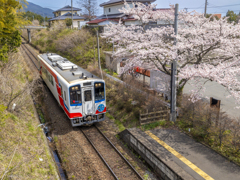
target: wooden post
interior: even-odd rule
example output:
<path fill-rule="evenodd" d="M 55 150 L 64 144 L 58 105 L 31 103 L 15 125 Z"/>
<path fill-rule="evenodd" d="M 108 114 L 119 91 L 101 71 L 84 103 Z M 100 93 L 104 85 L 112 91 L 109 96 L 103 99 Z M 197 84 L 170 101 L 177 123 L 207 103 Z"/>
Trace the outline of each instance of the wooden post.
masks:
<path fill-rule="evenodd" d="M 216 122 L 215 126 L 217 127 L 218 125 L 220 110 L 220 108 L 221 100 L 214 99 L 213 97 L 210 97 L 210 107 L 214 108 L 216 111 L 217 112 L 216 117 Z"/>
<path fill-rule="evenodd" d="M 153 113 L 154 111 L 153 117 L 154 115 L 153 121 L 157 120 L 156 119 L 156 111 L 154 107 L 153 109 Z"/>
<path fill-rule="evenodd" d="M 147 110 L 147 114 L 146 112 L 147 116 L 147 122 L 148 120 L 148 114 L 149 116 L 148 112 L 148 108 Z"/>
<path fill-rule="evenodd" d="M 145 87 L 145 75 L 143 75 L 143 87 Z"/>
<path fill-rule="evenodd" d="M 139 110 L 139 116 L 140 126 L 141 124 L 141 110 Z"/>
<path fill-rule="evenodd" d="M 31 33 L 30 29 L 27 29 L 28 35 L 28 43 L 31 43 Z"/>

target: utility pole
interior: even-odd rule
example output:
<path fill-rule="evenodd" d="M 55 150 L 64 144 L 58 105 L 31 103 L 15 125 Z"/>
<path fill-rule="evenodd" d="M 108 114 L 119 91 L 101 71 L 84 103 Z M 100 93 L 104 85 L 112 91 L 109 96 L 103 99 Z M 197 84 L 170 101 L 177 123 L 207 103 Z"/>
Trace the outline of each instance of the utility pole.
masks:
<path fill-rule="evenodd" d="M 207 8 L 207 0 L 205 0 L 205 8 L 204 15 L 206 18 Z"/>
<path fill-rule="evenodd" d="M 97 29 L 97 41 L 98 55 L 98 67 L 101 73 L 101 76 L 103 80 L 103 76 L 101 68 L 100 57 L 100 53 L 99 40 L 99 34 Z"/>
<path fill-rule="evenodd" d="M 46 17 L 43 13 L 44 19 L 44 28 L 45 26 L 45 19 Z"/>
<path fill-rule="evenodd" d="M 171 66 L 171 102 L 170 117 L 170 121 L 176 122 L 176 78 L 177 62 L 177 55 L 173 62 Z M 177 37 L 178 31 L 178 13 L 179 5 L 177 4 L 175 4 L 175 12 L 174 29 L 175 34 Z M 175 37 L 174 42 L 175 47 L 177 44 L 177 38 Z"/>
<path fill-rule="evenodd" d="M 98 55 L 98 67 L 100 70 L 100 53 L 99 42 L 99 38 L 98 29 L 97 32 L 97 47 L 98 51 L 97 49 Z"/>
<path fill-rule="evenodd" d="M 72 0 L 71 1 L 71 11 L 72 23 L 72 30 L 73 28 L 73 5 Z"/>

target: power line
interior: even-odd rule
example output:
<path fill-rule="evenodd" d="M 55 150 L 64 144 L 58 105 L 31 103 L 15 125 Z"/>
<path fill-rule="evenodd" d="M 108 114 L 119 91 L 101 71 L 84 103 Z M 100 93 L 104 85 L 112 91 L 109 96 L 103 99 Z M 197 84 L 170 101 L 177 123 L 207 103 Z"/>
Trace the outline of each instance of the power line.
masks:
<path fill-rule="evenodd" d="M 210 7 L 207 8 L 214 8 L 225 7 L 232 6 L 236 6 L 240 5 L 240 4 L 231 4 L 231 5 L 218 6 Z M 187 8 L 190 9 L 201 9 L 203 7 L 197 7 L 195 8 Z"/>
<path fill-rule="evenodd" d="M 236 6 L 240 5 L 240 4 L 234 4 L 230 5 L 220 6 L 209 7 L 209 8 L 213 8 L 224 7 L 232 6 Z"/>
<path fill-rule="evenodd" d="M 66 0 L 65 5 L 66 7 L 66 4 L 68 0 Z"/>

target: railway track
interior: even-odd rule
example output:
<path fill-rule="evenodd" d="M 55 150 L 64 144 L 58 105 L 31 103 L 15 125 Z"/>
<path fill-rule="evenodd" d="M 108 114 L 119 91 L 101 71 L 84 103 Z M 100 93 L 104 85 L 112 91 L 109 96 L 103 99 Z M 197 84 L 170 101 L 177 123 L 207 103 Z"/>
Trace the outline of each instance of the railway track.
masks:
<path fill-rule="evenodd" d="M 22 41 L 22 45 L 21 45 L 23 50 L 24 50 L 26 54 L 32 62 L 37 69 L 38 71 L 39 69 L 39 68 L 37 64 L 35 63 L 39 60 L 37 58 L 31 51 L 27 46 L 24 41 L 23 43 Z"/>
<path fill-rule="evenodd" d="M 96 152 L 108 169 L 112 175 L 116 180 L 121 179 L 138 179 L 143 180 L 143 179 L 140 175 L 134 168 L 127 160 L 118 150 L 104 134 L 94 125 L 90 127 L 81 127 L 80 130 L 89 142 Z M 23 42 L 21 46 L 37 70 L 39 70 L 39 68 L 37 64 L 38 60 L 37 58 L 24 42 Z"/>
<path fill-rule="evenodd" d="M 93 125 L 93 126 L 87 128 L 83 127 L 80 129 L 81 131 L 92 146 L 102 160 L 109 170 L 116 180 L 117 179 L 138 179 L 143 180 L 143 179 L 140 175 L 134 168 L 127 160 L 118 150 L 111 142 L 101 131 L 97 126 Z"/>

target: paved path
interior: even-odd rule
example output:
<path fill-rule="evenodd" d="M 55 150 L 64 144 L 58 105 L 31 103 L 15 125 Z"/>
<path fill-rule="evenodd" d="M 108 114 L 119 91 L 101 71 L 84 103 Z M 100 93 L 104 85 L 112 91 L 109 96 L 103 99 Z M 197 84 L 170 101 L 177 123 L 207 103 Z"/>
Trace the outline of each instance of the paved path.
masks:
<path fill-rule="evenodd" d="M 229 94 L 222 86 L 215 82 L 211 82 L 209 81 L 203 86 L 206 87 L 206 90 L 204 94 L 204 97 L 209 97 L 206 99 L 210 104 L 210 97 L 212 97 L 216 99 L 221 100 L 221 104 L 220 106 L 222 111 L 226 112 L 230 117 L 235 118 L 235 117 L 238 118 L 240 117 L 240 110 L 235 108 L 236 107 L 235 100 L 233 97 L 227 98 L 225 97 L 229 95 Z M 188 84 L 186 84 L 183 90 L 183 93 L 189 93 L 189 89 L 190 90 L 194 88 Z"/>
<path fill-rule="evenodd" d="M 240 180 L 240 167 L 228 161 L 228 160 L 209 148 L 195 141 L 183 133 L 176 130 L 171 130 L 158 129 L 145 132 L 152 138 L 151 142 L 153 145 L 157 143 L 162 146 L 172 154 L 172 160 L 182 168 L 194 178 L 200 180 L 206 179 L 208 180 L 212 179 L 219 180 Z M 164 143 L 167 144 L 167 146 L 164 145 Z M 161 142 L 164 142 L 162 145 Z"/>

